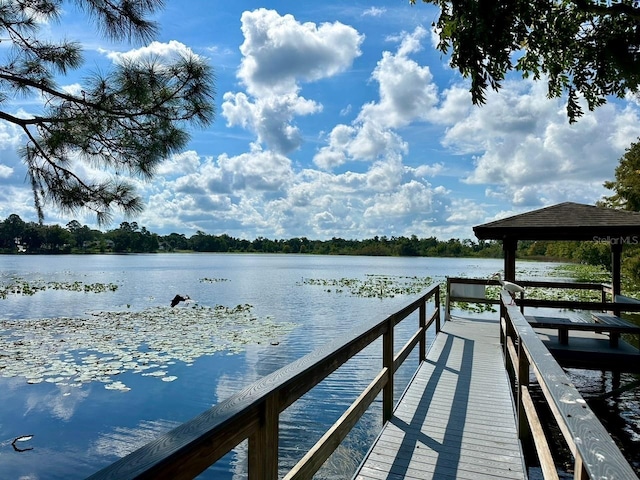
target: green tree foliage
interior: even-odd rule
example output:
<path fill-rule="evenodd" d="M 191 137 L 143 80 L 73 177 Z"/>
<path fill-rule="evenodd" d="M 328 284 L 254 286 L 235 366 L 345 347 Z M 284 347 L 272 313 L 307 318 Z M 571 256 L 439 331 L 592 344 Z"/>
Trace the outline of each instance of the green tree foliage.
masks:
<path fill-rule="evenodd" d="M 502 257 L 501 243 L 482 241 L 478 243 L 468 240 L 452 239 L 443 242 L 433 237 L 419 239 L 415 234 L 410 237 L 377 237 L 361 240 L 348 240 L 336 237 L 325 241 L 298 237 L 272 240 L 260 236 L 252 241 L 232 237 L 226 234 L 212 235 L 199 230 L 190 237 L 176 233 L 163 236 L 153 233 L 133 222 L 122 222 L 119 227 L 105 232 L 90 229 L 75 220 L 68 222 L 65 228 L 55 225 L 50 226 L 33 222 L 25 222 L 15 213 L 0 223 L 0 253 L 99 253 L 103 252 L 134 253 L 166 251 L 278 253 L 389 256 L 439 256 L 456 257 L 467 256 Z"/>
<path fill-rule="evenodd" d="M 611 270 L 611 252 L 609 244 L 605 242 L 585 241 L 524 241 L 519 243 L 519 256 L 526 257 L 567 261 L 592 265 L 601 266 L 608 270 Z"/>
<path fill-rule="evenodd" d="M 139 228 L 137 223 L 122 222 L 119 228 L 108 231 L 104 236 L 105 240 L 111 240 L 113 251 L 121 253 L 135 253 L 154 252 L 159 249 L 158 235 L 150 233 L 145 227 Z"/>
<path fill-rule="evenodd" d="M 188 142 L 187 124 L 208 125 L 214 117 L 212 68 L 197 55 L 183 56 L 169 60 L 157 58 L 121 62 L 111 71 L 89 75 L 78 94 L 69 93 L 56 85 L 56 79 L 84 64 L 80 44 L 70 40 L 52 41 L 43 27 L 60 19 L 64 3 L 56 0 L 8 0 L 0 2 L 0 39 L 12 46 L 3 50 L 5 57 L 0 59 L 0 120 L 20 126 L 27 140 L 20 153 L 26 164 L 40 221 L 44 218 L 44 205 L 49 202 L 69 212 L 85 208 L 94 211 L 100 224 L 110 221 L 113 207 L 131 215 L 144 208 L 132 185 L 123 177 L 136 176 L 147 179 L 153 176 L 155 167 L 172 153 L 180 151 Z M 158 26 L 147 19 L 163 4 L 162 0 L 130 1 L 74 0 L 105 36 L 111 39 L 144 42 L 153 38 Z M 9 112 L 11 100 L 19 95 L 42 100 L 41 111 L 18 116 Z M 85 178 L 74 161 L 100 168 L 107 178 Z"/>
<path fill-rule="evenodd" d="M 12 214 L 0 224 L 0 244 L 3 249 L 11 250 L 16 248 L 16 239 L 21 237 L 26 227 L 25 222 L 16 214 Z"/>
<path fill-rule="evenodd" d="M 598 204 L 602 206 L 637 212 L 640 211 L 640 142 L 634 142 L 626 151 L 624 155 L 620 158 L 619 163 L 615 170 L 615 180 L 603 182 L 606 188 L 614 192 L 610 197 L 604 197 Z M 637 284 L 640 284 L 640 245 L 638 245 L 638 239 L 634 237 L 631 242 L 623 246 L 623 257 L 622 264 L 623 272 Z"/>
<path fill-rule="evenodd" d="M 640 83 L 640 9 L 637 1 L 556 0 L 542 1 L 514 0 L 487 1 L 465 0 L 422 0 L 440 7 L 441 13 L 435 25 L 440 37 L 438 49 L 446 54 L 450 52 L 452 66 L 459 69 L 463 76 L 470 79 L 473 103 L 484 104 L 488 87 L 498 90 L 507 72 L 514 70 L 522 72 L 523 76 L 537 79 L 548 78 L 548 97 L 559 97 L 564 93 L 568 94 L 567 114 L 571 123 L 584 114 L 578 102 L 580 96 L 584 97 L 590 110 L 604 104 L 607 96 L 623 97 L 629 92 L 637 94 Z"/>
<path fill-rule="evenodd" d="M 632 211 L 640 211 L 640 142 L 636 142 L 631 144 L 624 154 L 615 170 L 615 181 L 604 181 L 604 187 L 615 192 L 612 196 L 606 197 L 599 203 L 604 206 Z"/>
<path fill-rule="evenodd" d="M 334 237 L 328 240 L 314 240 L 303 237 L 295 237 L 288 239 L 268 239 L 261 236 L 251 241 L 232 237 L 226 234 L 212 235 L 200 230 L 190 237 L 176 233 L 162 236 L 152 232 L 134 222 L 123 222 L 116 228 L 105 231 L 93 230 L 75 220 L 68 222 L 65 228 L 55 225 L 50 226 L 33 222 L 25 222 L 15 213 L 0 222 L 0 253 L 126 253 L 176 252 L 181 251 L 235 253 L 273 253 L 331 255 L 454 257 L 503 258 L 502 242 L 496 241 L 475 241 L 468 239 L 439 240 L 435 237 L 420 238 L 416 236 L 380 237 L 358 240 Z M 564 261 L 611 267 L 611 255 L 609 244 L 604 242 L 532 241 L 519 241 L 517 255 L 522 258 Z M 622 264 L 629 265 L 632 270 L 640 272 L 640 256 L 637 262 L 626 261 L 638 250 L 635 237 L 630 237 L 624 246 L 625 258 Z"/>

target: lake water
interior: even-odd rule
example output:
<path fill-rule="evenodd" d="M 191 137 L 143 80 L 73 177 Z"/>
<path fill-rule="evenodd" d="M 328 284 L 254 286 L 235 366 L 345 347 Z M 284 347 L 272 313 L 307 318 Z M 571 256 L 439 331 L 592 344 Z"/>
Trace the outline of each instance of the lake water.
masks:
<path fill-rule="evenodd" d="M 419 296 L 409 287 L 443 282 L 447 276 L 486 278 L 502 268 L 502 260 L 283 255 L 181 254 L 151 255 L 39 256 L 0 256 L 0 286 L 13 285 L 0 301 L 0 479 L 57 479 L 84 478 L 259 379 L 350 331 L 357 323 L 379 321 Z M 339 416 L 380 367 L 380 347 L 373 345 L 288 409 L 281 417 L 280 469 L 289 470 Z M 380 426 L 380 404 L 376 403 L 320 473 L 317 478 L 349 478 Z M 246 474 L 246 446 L 242 445 L 200 476 L 219 479 L 243 478 Z M 517 277 L 540 276 L 557 264 L 527 262 Z M 398 396 L 417 361 L 410 358 L 396 380 Z M 392 296 L 367 296 L 392 284 L 408 289 Z M 189 295 L 191 300 L 172 309 L 168 304 L 177 293 Z M 416 324 L 407 325 L 396 340 L 400 346 Z M 24 294 L 27 288 L 38 289 L 31 295 Z M 22 442 L 12 442 L 19 437 L 29 438 Z"/>

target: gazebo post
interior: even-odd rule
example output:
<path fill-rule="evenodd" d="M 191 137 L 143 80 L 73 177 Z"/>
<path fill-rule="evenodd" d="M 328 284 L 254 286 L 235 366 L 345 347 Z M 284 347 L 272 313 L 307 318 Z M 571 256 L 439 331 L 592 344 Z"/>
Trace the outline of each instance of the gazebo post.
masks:
<path fill-rule="evenodd" d="M 616 302 L 616 296 L 621 294 L 621 264 L 622 242 L 611 242 L 611 250 L 612 272 L 612 287 L 613 301 Z M 614 315 L 618 315 L 621 313 L 619 311 L 614 313 Z"/>
<path fill-rule="evenodd" d="M 504 279 L 508 281 L 515 282 L 515 275 L 516 269 L 515 267 L 516 261 L 517 239 L 511 238 L 503 238 L 504 264 Z"/>

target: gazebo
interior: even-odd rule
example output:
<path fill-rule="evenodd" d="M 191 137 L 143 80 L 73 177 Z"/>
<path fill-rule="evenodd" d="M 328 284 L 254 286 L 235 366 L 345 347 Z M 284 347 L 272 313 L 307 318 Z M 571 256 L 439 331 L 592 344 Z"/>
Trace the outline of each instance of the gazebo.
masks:
<path fill-rule="evenodd" d="M 640 213 L 605 208 L 570 202 L 566 202 L 473 227 L 476 238 L 483 240 L 502 240 L 504 255 L 504 275 L 506 280 L 515 281 L 515 265 L 517 244 L 518 240 L 585 241 L 606 242 L 611 246 L 612 269 L 612 287 L 614 296 L 620 294 L 621 290 L 620 266 L 621 252 L 624 244 L 635 244 L 640 242 Z"/>

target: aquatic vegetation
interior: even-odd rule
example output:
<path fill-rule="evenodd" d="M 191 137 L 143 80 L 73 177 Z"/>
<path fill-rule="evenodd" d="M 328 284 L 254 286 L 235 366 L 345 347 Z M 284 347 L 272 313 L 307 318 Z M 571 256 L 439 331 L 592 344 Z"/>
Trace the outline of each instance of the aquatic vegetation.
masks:
<path fill-rule="evenodd" d="M 229 281 L 229 279 L 223 278 L 214 278 L 204 277 L 199 279 L 200 283 L 214 283 L 225 282 Z"/>
<path fill-rule="evenodd" d="M 598 302 L 601 300 L 601 292 L 597 290 L 569 289 L 560 289 L 537 287 L 527 287 L 525 294 L 526 298 L 533 299 L 571 301 Z"/>
<path fill-rule="evenodd" d="M 220 305 L 213 307 L 197 305 L 187 308 L 153 307 L 140 311 L 106 311 L 91 312 L 82 318 L 57 318 L 0 320 L 0 376 L 9 377 L 24 376 L 27 383 L 34 384 L 44 382 L 78 387 L 85 383 L 95 381 L 104 382 L 107 389 L 125 391 L 130 388 L 121 381 L 115 381 L 113 377 L 128 372 L 159 378 L 166 382 L 176 381 L 177 377 L 169 374 L 170 367 L 178 361 L 191 365 L 198 357 L 224 351 L 231 354 L 240 352 L 248 344 L 274 344 L 278 338 L 290 332 L 296 326 L 291 323 L 277 323 L 271 317 L 259 318 L 254 315 L 252 306 L 244 304 L 231 307 Z"/>
<path fill-rule="evenodd" d="M 606 284 L 611 282 L 611 273 L 599 266 L 579 264 L 562 264 L 556 266 L 548 271 L 545 276 L 559 278 L 565 281 L 571 281 L 598 284 L 602 283 Z M 601 301 L 601 291 L 593 290 L 562 288 L 563 289 L 544 287 L 526 287 L 525 297 L 529 299 L 546 300 L 595 302 Z M 481 313 L 487 311 L 498 311 L 493 305 L 478 304 L 462 302 L 454 302 L 455 307 L 465 311 Z M 640 292 L 623 277 L 623 283 L 622 287 L 625 294 L 634 297 L 640 296 Z M 496 286 L 487 286 L 485 292 L 488 299 L 499 299 L 500 287 Z M 517 278 L 526 278 L 531 277 L 531 272 L 526 270 L 518 270 Z M 441 291 L 446 293 L 446 283 L 442 282 Z"/>
<path fill-rule="evenodd" d="M 568 277 L 580 282 L 587 282 L 611 284 L 611 272 L 600 266 L 581 264 L 570 264 L 557 266 L 550 275 Z M 626 274 L 623 267 L 621 282 L 621 286 L 623 294 L 631 297 L 640 298 L 640 286 L 630 275 Z"/>
<path fill-rule="evenodd" d="M 415 295 L 420 293 L 431 285 L 433 281 L 431 277 L 406 276 L 386 275 L 367 274 L 364 280 L 356 278 L 324 279 L 318 279 L 304 278 L 300 284 L 306 285 L 323 286 L 328 293 L 342 293 L 347 291 L 351 296 L 373 298 L 392 298 L 398 295 Z"/>
<path fill-rule="evenodd" d="M 113 283 L 93 283 L 87 284 L 79 281 L 67 282 L 52 281 L 48 282 L 41 280 L 36 280 L 28 281 L 18 277 L 14 277 L 7 283 L 0 284 L 0 299 L 5 299 L 10 295 L 20 295 L 31 296 L 41 291 L 50 290 L 60 290 L 90 293 L 114 292 L 119 288 L 117 284 Z"/>
<path fill-rule="evenodd" d="M 606 283 L 611 283 L 611 273 L 601 266 L 582 264 L 564 264 L 555 267 L 549 272 L 549 276 L 558 277 L 567 277 L 579 282 Z"/>
<path fill-rule="evenodd" d="M 610 281 L 610 274 L 600 267 L 574 264 L 561 264 L 546 272 L 546 277 L 556 277 L 579 282 L 604 283 Z M 532 287 L 528 286 L 525 290 L 525 297 L 529 299 L 575 301 L 587 301 L 596 302 L 601 300 L 601 294 L 599 290 L 569 289 L 562 289 L 543 287 Z M 468 302 L 452 302 L 451 307 L 464 311 L 476 313 L 491 312 L 497 312 L 497 307 L 493 305 Z M 496 285 L 487 285 L 485 289 L 485 298 L 497 301 L 500 297 L 501 286 Z M 527 269 L 518 269 L 516 278 L 540 278 Z M 446 282 L 441 282 L 441 291 L 446 298 Z M 549 278 L 541 278 L 547 280 Z"/>

